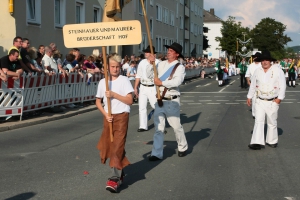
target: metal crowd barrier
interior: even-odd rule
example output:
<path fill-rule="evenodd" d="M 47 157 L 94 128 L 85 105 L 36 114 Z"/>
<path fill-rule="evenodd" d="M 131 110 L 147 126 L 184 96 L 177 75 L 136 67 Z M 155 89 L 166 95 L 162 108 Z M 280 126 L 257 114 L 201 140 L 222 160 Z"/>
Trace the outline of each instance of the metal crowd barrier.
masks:
<path fill-rule="evenodd" d="M 10 77 L 7 82 L 0 81 L 0 117 L 5 117 L 18 115 L 22 116 L 23 112 L 33 111 L 49 107 L 73 103 L 82 103 L 86 101 L 94 100 L 97 89 L 98 83 L 102 78 L 100 74 L 95 74 L 89 79 L 88 75 L 86 74 L 81 75 L 77 73 L 72 73 L 65 77 L 61 73 L 53 76 L 45 75 L 34 75 L 30 76 L 24 75 L 18 80 L 14 80 Z"/>

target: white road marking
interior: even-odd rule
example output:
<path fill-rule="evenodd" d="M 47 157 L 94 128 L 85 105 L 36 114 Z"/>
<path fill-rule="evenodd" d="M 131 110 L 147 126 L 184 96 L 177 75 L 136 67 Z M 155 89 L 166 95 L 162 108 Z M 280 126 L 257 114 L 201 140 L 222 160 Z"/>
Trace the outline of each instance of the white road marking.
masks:
<path fill-rule="evenodd" d="M 204 87 L 212 84 L 210 83 L 208 83 L 204 85 L 198 85 L 195 87 Z"/>
<path fill-rule="evenodd" d="M 213 96 L 216 97 L 227 97 L 225 96 Z"/>
<path fill-rule="evenodd" d="M 212 97 L 210 96 L 198 96 L 201 97 Z"/>
<path fill-rule="evenodd" d="M 188 98 L 194 97 L 196 96 L 181 96 L 181 98 L 186 97 L 190 97 Z"/>
<path fill-rule="evenodd" d="M 206 103 L 209 104 L 221 104 L 219 103 Z"/>
<path fill-rule="evenodd" d="M 215 100 L 218 101 L 230 101 L 228 100 Z"/>
<path fill-rule="evenodd" d="M 292 100 L 298 100 L 296 99 L 283 99 L 286 100 L 292 101 L 290 100 L 294 101 Z"/>
<path fill-rule="evenodd" d="M 201 101 L 213 101 L 211 100 L 198 100 Z"/>
<path fill-rule="evenodd" d="M 194 100 L 181 100 L 181 102 L 194 102 Z"/>
<path fill-rule="evenodd" d="M 239 103 L 224 103 L 227 104 L 241 104 Z"/>
<path fill-rule="evenodd" d="M 292 102 L 280 102 L 283 103 L 294 103 Z"/>
<path fill-rule="evenodd" d="M 180 92 L 183 94 L 211 94 L 215 93 L 219 94 L 219 92 Z M 225 93 L 232 94 L 239 94 L 248 93 L 248 91 L 240 91 L 238 92 L 222 92 L 222 94 L 227 94 Z M 300 93 L 300 91 L 286 91 L 286 93 Z"/>
<path fill-rule="evenodd" d="M 203 103 L 188 103 L 188 105 L 194 105 L 201 104 Z"/>
<path fill-rule="evenodd" d="M 244 100 L 234 100 L 237 101 L 246 101 L 246 99 Z"/>
<path fill-rule="evenodd" d="M 222 89 L 218 92 L 221 92 L 226 89 L 229 85 L 226 86 Z"/>

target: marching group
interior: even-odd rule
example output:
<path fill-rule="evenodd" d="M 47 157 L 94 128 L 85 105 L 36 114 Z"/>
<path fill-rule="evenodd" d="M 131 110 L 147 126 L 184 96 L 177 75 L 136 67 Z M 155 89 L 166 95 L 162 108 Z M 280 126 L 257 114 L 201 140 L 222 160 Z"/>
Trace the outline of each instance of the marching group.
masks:
<path fill-rule="evenodd" d="M 222 58 L 214 60 L 214 64 L 216 72 L 216 80 L 218 81 L 218 85 L 221 86 L 225 85 L 225 84 L 230 76 L 240 75 L 240 80 L 241 88 L 243 88 L 247 89 L 250 84 L 249 78 L 251 73 L 250 71 L 251 67 L 250 66 L 255 64 L 256 65 L 261 65 L 259 64 L 261 63 L 253 61 L 261 54 L 257 52 L 256 54 L 252 55 L 251 59 L 247 62 L 245 58 L 242 58 L 241 62 L 238 63 L 237 68 L 234 59 L 230 62 L 228 63 Z M 300 59 L 297 59 L 285 58 L 282 60 L 276 60 L 272 61 L 272 65 L 278 66 L 284 73 L 286 80 L 287 86 L 291 87 L 295 87 L 297 78 L 300 77 Z"/>

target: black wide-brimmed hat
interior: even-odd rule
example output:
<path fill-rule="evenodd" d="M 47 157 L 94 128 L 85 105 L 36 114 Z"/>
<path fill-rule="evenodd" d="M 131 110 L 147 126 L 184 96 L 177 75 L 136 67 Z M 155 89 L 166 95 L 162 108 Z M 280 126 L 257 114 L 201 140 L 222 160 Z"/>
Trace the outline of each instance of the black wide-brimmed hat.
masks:
<path fill-rule="evenodd" d="M 146 49 L 142 50 L 143 52 L 147 53 L 151 53 L 150 45 L 148 45 L 148 47 Z M 152 46 L 153 50 L 153 54 L 156 54 L 158 52 L 155 52 L 155 48 L 156 47 Z"/>
<path fill-rule="evenodd" d="M 260 62 L 264 60 L 272 61 L 276 61 L 276 59 L 272 58 L 272 57 L 269 51 L 267 50 L 262 51 L 262 54 L 256 59 L 255 60 L 255 61 Z"/>
<path fill-rule="evenodd" d="M 256 52 L 253 56 L 252 54 L 252 57 L 256 62 L 257 60 L 261 55 L 261 53 L 260 52 Z"/>
<path fill-rule="evenodd" d="M 182 46 L 179 44 L 175 42 L 173 44 L 169 46 L 170 45 L 163 45 L 167 48 L 170 48 L 174 50 L 174 51 L 180 55 L 178 56 L 183 58 L 185 57 L 181 54 L 182 50 Z"/>

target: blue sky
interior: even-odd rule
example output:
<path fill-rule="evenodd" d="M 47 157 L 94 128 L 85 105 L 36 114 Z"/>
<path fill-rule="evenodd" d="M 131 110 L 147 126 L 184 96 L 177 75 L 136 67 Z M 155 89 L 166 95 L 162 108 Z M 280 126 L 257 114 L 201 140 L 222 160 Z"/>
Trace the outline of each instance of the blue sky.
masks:
<path fill-rule="evenodd" d="M 275 19 L 275 20 L 284 24 L 287 26 L 285 34 L 293 40 L 286 45 L 291 46 L 296 46 L 300 45 L 300 0 L 242 0 L 204 0 L 204 9 L 208 10 L 213 7 L 215 11 L 215 15 L 224 20 L 227 20 L 229 15 L 230 16 L 236 17 L 236 20 L 242 22 L 242 26 L 252 28 L 264 18 L 269 17 Z"/>

